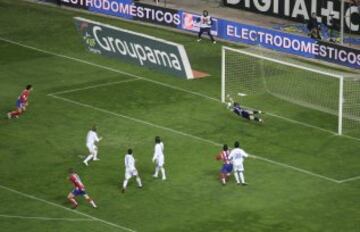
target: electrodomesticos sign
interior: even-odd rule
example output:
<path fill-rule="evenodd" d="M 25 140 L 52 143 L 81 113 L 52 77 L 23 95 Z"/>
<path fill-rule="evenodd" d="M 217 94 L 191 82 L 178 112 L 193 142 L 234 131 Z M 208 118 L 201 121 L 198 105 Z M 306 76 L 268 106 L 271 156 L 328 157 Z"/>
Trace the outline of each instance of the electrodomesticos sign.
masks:
<path fill-rule="evenodd" d="M 130 31 L 104 24 L 79 17 L 75 17 L 75 22 L 77 29 L 81 34 L 87 49 L 91 52 L 127 61 L 145 67 L 153 68 L 181 77 L 189 79 L 193 78 L 192 70 L 185 50 L 183 45 L 178 44 L 167 41 L 146 35 Z"/>

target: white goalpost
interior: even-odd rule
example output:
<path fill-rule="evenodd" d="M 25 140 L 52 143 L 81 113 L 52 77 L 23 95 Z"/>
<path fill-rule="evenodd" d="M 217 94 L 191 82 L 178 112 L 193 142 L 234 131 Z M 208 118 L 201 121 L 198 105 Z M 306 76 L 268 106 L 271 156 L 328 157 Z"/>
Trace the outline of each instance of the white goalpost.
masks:
<path fill-rule="evenodd" d="M 343 134 L 345 129 L 351 131 L 360 130 L 360 80 L 359 76 L 340 74 L 326 70 L 324 71 L 305 64 L 292 62 L 288 60 L 279 59 L 274 55 L 251 51 L 234 49 L 229 47 L 222 47 L 222 58 L 221 101 L 226 102 L 228 97 L 240 101 L 240 105 L 245 102 L 255 108 L 279 104 L 279 100 L 284 101 L 291 106 L 287 108 L 283 107 L 284 110 L 291 111 L 293 106 L 301 106 L 313 110 L 312 112 L 320 112 L 324 115 L 331 115 L 332 119 L 324 119 L 333 124 L 337 123 L 334 133 Z M 334 118 L 337 119 L 335 123 Z"/>

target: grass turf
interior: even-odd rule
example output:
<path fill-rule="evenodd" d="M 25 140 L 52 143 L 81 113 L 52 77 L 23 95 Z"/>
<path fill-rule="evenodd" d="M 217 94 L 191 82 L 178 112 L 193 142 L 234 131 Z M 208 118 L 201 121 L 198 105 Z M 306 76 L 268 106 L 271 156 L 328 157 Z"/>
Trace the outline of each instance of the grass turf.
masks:
<path fill-rule="evenodd" d="M 66 177 L 68 167 L 75 167 L 80 173 L 90 194 L 99 205 L 99 209 L 93 211 L 83 200 L 76 212 L 82 212 L 118 225 L 139 231 L 356 231 L 360 227 L 358 201 L 360 182 L 356 181 L 340 184 L 257 159 L 246 160 L 246 177 L 250 185 L 246 187 L 237 187 L 233 180 L 225 187 L 220 186 L 217 177 L 220 164 L 213 159 L 220 148 L 217 144 L 239 140 L 244 148 L 251 153 L 338 180 L 359 176 L 360 159 L 358 153 L 360 142 L 337 136 L 265 115 L 265 125 L 253 124 L 235 117 L 216 101 L 144 80 L 127 82 L 56 95 L 67 101 L 48 96 L 48 93 L 132 79 L 133 77 L 29 49 L 2 41 L 0 45 L 0 96 L 1 100 L 0 111 L 4 113 L 12 108 L 14 100 L 25 85 L 31 82 L 34 86 L 29 111 L 18 120 L 0 119 L 0 166 L 1 186 L 6 186 L 68 208 L 65 196 L 72 188 Z M 74 27 L 72 17 L 84 14 L 16 1 L 0 0 L 0 37 L 9 39 L 42 49 L 93 62 L 218 99 L 220 92 L 220 46 L 205 42 L 196 43 L 194 37 L 121 21 L 86 15 L 86 17 L 184 44 L 189 55 L 193 68 L 210 73 L 211 77 L 194 81 L 180 80 L 155 71 L 134 66 L 94 55 L 86 52 Z M 83 219 L 88 217 L 14 193 L 0 187 L 0 225 L 1 231 L 126 231 L 120 228 L 98 221 L 69 222 L 6 218 L 1 215 Z M 120 194 L 120 186 L 123 176 L 123 155 L 128 147 L 133 147 L 138 163 L 138 168 L 144 183 L 144 189 L 138 190 L 132 181 L 126 194 Z M 159 135 L 164 139 L 166 150 L 166 166 L 169 181 L 163 182 L 151 178 L 153 167 L 151 161 L 154 135 Z M 86 169 L 78 156 L 87 154 L 84 142 L 86 132 L 95 122 L 98 126 L 99 132 L 104 138 L 100 145 L 100 162 L 94 162 Z M 312 111 L 283 104 L 276 113 L 291 117 L 291 112 Z"/>

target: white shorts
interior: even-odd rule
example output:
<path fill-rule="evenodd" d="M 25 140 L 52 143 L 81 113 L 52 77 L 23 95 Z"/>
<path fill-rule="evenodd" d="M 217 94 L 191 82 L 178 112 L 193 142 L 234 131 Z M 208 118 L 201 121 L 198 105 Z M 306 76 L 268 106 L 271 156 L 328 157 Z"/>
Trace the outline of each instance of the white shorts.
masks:
<path fill-rule="evenodd" d="M 161 157 L 155 160 L 157 166 L 160 167 L 164 166 L 165 162 L 164 161 L 164 157 Z"/>
<path fill-rule="evenodd" d="M 138 171 L 135 169 L 131 169 L 133 170 L 126 170 L 125 173 L 125 179 L 129 179 L 134 176 L 138 176 Z"/>
<path fill-rule="evenodd" d="M 93 144 L 88 144 L 86 145 L 90 153 L 90 154 L 94 154 L 97 150 L 97 146 Z"/>
<path fill-rule="evenodd" d="M 243 163 L 238 163 L 240 164 L 233 164 L 233 169 L 236 173 L 238 171 L 243 172 L 244 171 L 244 167 Z"/>

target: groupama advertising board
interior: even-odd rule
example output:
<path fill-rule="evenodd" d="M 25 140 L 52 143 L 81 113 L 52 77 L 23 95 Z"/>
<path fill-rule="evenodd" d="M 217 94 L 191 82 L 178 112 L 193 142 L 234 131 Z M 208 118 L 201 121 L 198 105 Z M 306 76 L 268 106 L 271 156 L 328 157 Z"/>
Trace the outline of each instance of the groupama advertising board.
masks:
<path fill-rule="evenodd" d="M 90 52 L 110 57 L 119 59 L 123 61 L 130 62 L 144 67 L 153 68 L 177 76 L 192 79 L 193 77 L 191 66 L 185 50 L 182 45 L 153 37 L 108 25 L 79 17 L 74 18 L 77 30 L 82 35 L 83 41 L 86 47 Z"/>

